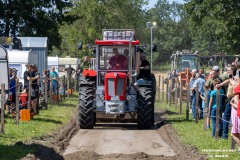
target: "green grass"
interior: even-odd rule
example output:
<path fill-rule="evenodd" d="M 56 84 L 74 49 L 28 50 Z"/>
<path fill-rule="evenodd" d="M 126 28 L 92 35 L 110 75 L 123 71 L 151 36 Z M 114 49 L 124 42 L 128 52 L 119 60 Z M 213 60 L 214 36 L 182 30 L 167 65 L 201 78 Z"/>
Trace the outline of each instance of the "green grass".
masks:
<path fill-rule="evenodd" d="M 170 108 L 169 104 L 164 103 L 156 102 L 156 109 L 162 109 L 170 111 L 170 113 L 172 113 L 167 116 L 167 122 L 169 123 L 175 128 L 183 143 L 197 147 L 199 152 L 208 155 L 209 159 L 215 160 L 216 159 L 220 159 L 239 160 L 240 158 L 240 152 L 235 150 L 231 150 L 231 137 L 230 135 L 228 140 L 218 139 L 216 139 L 211 137 L 211 130 L 204 131 L 203 127 L 204 123 L 201 119 L 197 124 L 193 121 L 191 120 L 192 118 L 191 114 L 189 115 L 190 119 L 190 121 L 186 121 L 186 106 L 187 105 L 183 104 L 183 113 L 179 115 L 179 106 L 177 111 L 176 109 L 175 111 L 175 107 L 174 103 Z M 218 150 L 223 150 L 220 152 L 216 151 Z M 231 131 L 229 131 L 229 136 L 231 133 Z"/>
<path fill-rule="evenodd" d="M 39 138 L 43 136 L 49 135 L 58 129 L 69 121 L 77 107 L 78 102 L 77 93 L 67 98 L 58 104 L 60 105 L 54 104 L 49 104 L 48 109 L 44 110 L 40 110 L 40 114 L 35 116 L 34 115 L 34 119 L 28 122 L 24 122 L 20 121 L 19 125 L 16 124 L 14 119 L 10 117 L 6 118 L 5 129 L 5 134 L 0 134 L 0 159 L 19 159 L 22 157 L 26 156 L 27 153 L 33 153 L 37 148 L 28 147 L 25 145 L 21 145 L 15 142 L 27 142 L 34 138 Z"/>

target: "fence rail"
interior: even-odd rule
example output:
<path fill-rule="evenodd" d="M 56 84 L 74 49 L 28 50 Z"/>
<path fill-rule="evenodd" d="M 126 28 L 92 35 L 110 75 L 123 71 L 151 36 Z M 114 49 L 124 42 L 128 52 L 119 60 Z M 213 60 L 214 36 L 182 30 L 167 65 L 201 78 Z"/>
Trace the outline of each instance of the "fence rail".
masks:
<path fill-rule="evenodd" d="M 27 94 L 28 98 L 26 103 L 20 103 L 20 94 L 23 92 L 20 92 L 20 88 L 23 88 L 23 85 L 19 83 L 18 77 L 15 81 L 15 86 L 6 91 L 5 88 L 5 83 L 1 84 L 1 118 L 0 129 L 0 133 L 4 134 L 5 120 L 5 114 L 6 110 L 5 109 L 7 105 L 6 101 L 7 103 L 6 94 L 9 94 L 11 89 L 15 88 L 16 93 L 15 96 L 16 101 L 15 104 L 8 104 L 8 106 L 12 106 L 7 110 L 10 112 L 15 113 L 14 116 L 15 116 L 16 124 L 19 124 L 20 114 L 19 106 L 23 104 L 27 106 L 26 108 L 30 110 L 33 109 L 34 113 L 36 114 L 39 110 L 40 105 L 39 103 L 40 95 L 39 97 L 40 91 L 43 99 L 43 104 L 45 109 L 48 109 L 48 103 L 59 103 L 59 83 L 63 84 L 63 91 L 64 91 L 62 96 L 60 100 L 65 99 L 66 89 L 68 97 L 72 94 L 68 92 L 69 90 L 70 89 L 76 91 L 77 91 L 78 87 L 78 79 L 66 79 L 64 74 L 64 76 L 60 79 L 58 80 L 56 90 L 57 91 L 53 92 L 52 87 L 51 80 L 49 85 L 48 82 L 49 81 L 47 77 L 43 77 L 44 83 L 42 81 L 44 88 L 42 91 L 40 88 L 40 83 L 38 80 L 38 87 L 34 91 L 31 86 L 32 86 L 33 82 L 32 78 L 29 79 L 28 90 Z M 37 97 L 33 99 L 32 98 L 33 92 L 39 94 L 35 96 Z M 70 80 L 75 83 L 72 85 L 70 85 Z M 33 103 L 36 103 L 36 108 L 33 107 L 35 107 Z M 64 87 L 68 85 L 68 88 Z M 50 86 L 50 89 L 47 87 Z M 10 99 L 10 94 L 9 97 Z"/>

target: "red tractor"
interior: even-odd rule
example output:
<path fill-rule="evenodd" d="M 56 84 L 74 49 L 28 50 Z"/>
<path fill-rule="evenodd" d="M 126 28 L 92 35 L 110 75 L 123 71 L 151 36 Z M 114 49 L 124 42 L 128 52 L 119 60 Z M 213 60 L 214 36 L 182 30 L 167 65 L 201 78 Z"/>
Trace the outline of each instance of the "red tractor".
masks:
<path fill-rule="evenodd" d="M 93 70 L 85 70 L 82 77 L 80 78 L 79 91 L 79 118 L 80 128 L 85 129 L 93 129 L 97 119 L 96 113 L 104 112 L 104 116 L 111 115 L 117 115 L 114 117 L 120 117 L 124 119 L 126 114 L 136 121 L 138 129 L 150 129 L 154 124 L 154 111 L 155 89 L 155 78 L 153 74 L 153 81 L 146 81 L 146 83 L 137 84 L 137 76 L 139 72 L 140 60 L 140 53 L 138 49 L 139 41 L 134 39 L 135 30 L 103 30 L 103 40 L 95 40 L 96 50 L 96 63 Z M 118 56 L 121 56 L 123 64 L 119 65 L 117 61 L 112 62 L 111 57 L 113 57 L 117 48 L 118 52 Z"/>

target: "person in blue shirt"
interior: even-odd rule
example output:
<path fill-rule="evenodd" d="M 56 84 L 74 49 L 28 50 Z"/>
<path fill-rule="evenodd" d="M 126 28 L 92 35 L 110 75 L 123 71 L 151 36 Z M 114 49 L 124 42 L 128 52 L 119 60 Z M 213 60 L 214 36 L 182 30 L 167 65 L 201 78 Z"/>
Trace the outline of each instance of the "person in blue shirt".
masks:
<path fill-rule="evenodd" d="M 57 90 L 58 76 L 57 72 L 55 71 L 55 67 L 52 67 L 52 71 L 50 73 L 50 79 L 52 83 L 52 90 L 53 94 L 56 94 Z"/>
<path fill-rule="evenodd" d="M 222 118 L 222 98 L 224 94 L 224 92 L 222 88 L 220 88 L 220 100 L 217 99 L 217 89 L 218 91 L 217 85 L 221 83 L 222 82 L 218 79 L 214 79 L 213 82 L 214 90 L 211 91 L 210 96 L 209 106 L 211 114 L 212 124 L 212 134 L 213 138 L 215 136 L 216 128 L 216 113 L 217 107 L 220 107 L 219 120 L 219 133 L 218 133 L 221 138 L 222 132 L 222 123 L 220 118 Z M 221 106 L 217 106 L 217 101 L 220 101 L 219 105 Z"/>
<path fill-rule="evenodd" d="M 200 96 L 200 95 L 204 95 L 204 91 L 205 93 L 204 88 L 205 80 L 201 78 L 203 76 L 199 73 L 196 73 L 196 79 L 194 83 L 193 84 L 193 88 L 197 88 L 198 87 L 199 96 L 198 99 L 198 106 L 197 106 L 200 111 L 198 115 L 199 115 L 199 119 L 203 119 L 203 113 L 202 100 Z M 196 113 L 191 112 L 194 114 Z"/>

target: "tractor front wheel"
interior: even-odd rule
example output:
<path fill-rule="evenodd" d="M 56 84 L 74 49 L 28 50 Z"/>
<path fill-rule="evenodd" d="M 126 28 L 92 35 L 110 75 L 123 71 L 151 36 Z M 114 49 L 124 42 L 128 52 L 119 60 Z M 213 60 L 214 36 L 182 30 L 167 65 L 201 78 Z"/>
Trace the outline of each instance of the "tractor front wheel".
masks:
<path fill-rule="evenodd" d="M 153 99 L 152 94 L 152 90 L 151 88 L 143 87 L 139 87 L 138 97 L 138 101 L 137 118 L 137 125 L 139 129 L 151 129 L 152 123 L 152 105 Z"/>
<path fill-rule="evenodd" d="M 93 87 L 87 86 L 81 86 L 79 90 L 79 118 L 80 128 L 83 129 L 93 129 L 95 123 L 96 115 L 94 109 L 94 104 Z"/>

